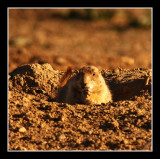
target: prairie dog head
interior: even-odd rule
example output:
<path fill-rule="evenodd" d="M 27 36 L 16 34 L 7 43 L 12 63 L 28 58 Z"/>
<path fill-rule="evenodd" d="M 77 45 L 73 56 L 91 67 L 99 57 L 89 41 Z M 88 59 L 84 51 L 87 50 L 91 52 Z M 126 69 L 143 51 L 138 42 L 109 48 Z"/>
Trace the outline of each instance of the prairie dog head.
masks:
<path fill-rule="evenodd" d="M 74 85 L 77 89 L 82 91 L 82 93 L 87 94 L 93 93 L 97 92 L 98 93 L 100 87 L 105 85 L 105 82 L 101 74 L 98 69 L 94 66 L 84 66 L 86 67 L 82 67 L 79 71 L 79 73 L 75 76 L 73 82 L 74 80 Z"/>
<path fill-rule="evenodd" d="M 80 104 L 97 104 L 106 103 L 112 100 L 112 97 L 109 89 L 105 82 L 104 78 L 102 76 L 100 71 L 94 66 L 85 66 L 80 69 L 78 73 L 77 73 L 72 76 L 72 69 L 69 67 L 63 77 L 61 81 L 61 85 L 60 86 L 62 87 L 58 96 L 61 102 L 65 102 L 71 104 L 79 103 Z"/>

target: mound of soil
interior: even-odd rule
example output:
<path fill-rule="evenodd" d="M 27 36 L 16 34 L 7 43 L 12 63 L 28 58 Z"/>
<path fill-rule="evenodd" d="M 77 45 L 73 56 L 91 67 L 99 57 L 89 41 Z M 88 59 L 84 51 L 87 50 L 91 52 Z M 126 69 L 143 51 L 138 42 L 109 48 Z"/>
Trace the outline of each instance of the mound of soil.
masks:
<path fill-rule="evenodd" d="M 9 99 L 8 103 L 9 131 L 9 150 L 152 150 L 150 142 L 152 137 L 151 122 L 151 115 L 152 111 L 151 102 L 151 70 L 143 68 L 133 69 L 125 69 L 117 68 L 113 70 L 102 70 L 101 73 L 111 89 L 113 96 L 113 101 L 106 104 L 96 105 L 79 105 L 81 104 L 72 105 L 65 103 L 60 103 L 56 102 L 55 98 L 58 88 L 59 81 L 65 71 L 54 70 L 51 65 L 47 63 L 43 64 L 39 64 L 29 64 L 23 65 L 17 68 L 9 74 Z"/>

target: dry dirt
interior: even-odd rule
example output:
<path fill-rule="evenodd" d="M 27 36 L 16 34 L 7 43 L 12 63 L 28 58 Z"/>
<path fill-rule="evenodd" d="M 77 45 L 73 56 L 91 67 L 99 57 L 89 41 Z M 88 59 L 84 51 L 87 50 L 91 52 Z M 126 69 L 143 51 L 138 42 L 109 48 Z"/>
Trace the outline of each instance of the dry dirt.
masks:
<path fill-rule="evenodd" d="M 115 18 L 108 23 L 104 20 L 94 21 L 87 21 L 72 19 L 66 20 L 52 17 L 53 10 L 45 10 L 45 15 L 43 10 L 16 10 L 12 9 L 9 13 L 9 52 L 8 99 L 8 137 L 8 149 L 11 150 L 152 150 L 150 142 L 152 138 L 152 101 L 151 86 L 152 82 L 151 57 L 151 29 L 129 28 L 118 31 L 111 26 L 119 24 L 119 19 Z M 56 94 L 58 90 L 59 81 L 66 69 L 68 65 L 71 65 L 76 73 L 79 67 L 91 64 L 99 68 L 113 95 L 113 101 L 106 104 L 96 105 L 79 105 L 81 104 L 72 105 L 65 103 L 60 103 L 56 102 Z M 134 14 L 141 15 L 140 12 L 133 11 Z"/>
<path fill-rule="evenodd" d="M 57 103 L 55 100 L 58 84 L 60 78 L 64 72 L 55 70 L 54 71 L 50 64 L 28 64 L 19 67 L 9 75 L 9 149 L 12 150 L 141 150 L 145 144 L 151 141 L 151 81 L 149 76 L 151 69 L 134 69 L 130 70 L 122 69 L 117 69 L 112 71 L 106 70 L 102 70 L 102 74 L 109 85 L 113 95 L 113 101 L 107 104 L 95 105 L 70 105 L 66 103 Z M 151 146 L 146 148 L 150 150 Z"/>

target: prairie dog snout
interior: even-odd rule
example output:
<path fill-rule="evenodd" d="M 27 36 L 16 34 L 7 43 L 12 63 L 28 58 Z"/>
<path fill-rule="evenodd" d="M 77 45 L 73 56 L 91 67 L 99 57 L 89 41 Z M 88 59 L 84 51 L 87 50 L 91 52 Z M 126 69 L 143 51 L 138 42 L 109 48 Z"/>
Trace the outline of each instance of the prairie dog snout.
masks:
<path fill-rule="evenodd" d="M 94 66 L 85 66 L 80 69 L 78 73 L 71 77 L 71 71 L 72 73 L 71 68 L 68 68 L 64 78 L 63 77 L 62 86 L 63 86 L 60 90 L 58 96 L 59 101 L 61 102 L 65 102 L 71 104 L 77 104 L 75 103 L 82 104 L 97 104 L 106 103 L 112 100 L 111 92 L 110 91 L 104 79 L 98 69 Z M 71 78 L 69 79 L 70 76 Z"/>

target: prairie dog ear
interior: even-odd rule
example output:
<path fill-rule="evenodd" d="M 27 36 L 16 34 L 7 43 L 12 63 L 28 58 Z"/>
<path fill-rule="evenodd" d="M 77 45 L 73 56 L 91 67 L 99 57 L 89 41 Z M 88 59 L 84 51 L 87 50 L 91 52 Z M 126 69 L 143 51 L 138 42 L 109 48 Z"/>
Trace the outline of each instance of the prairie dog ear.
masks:
<path fill-rule="evenodd" d="M 68 66 L 66 73 L 67 74 L 73 75 L 72 74 L 72 70 L 73 70 L 71 66 Z"/>
<path fill-rule="evenodd" d="M 70 78 L 72 74 L 72 67 L 70 66 L 69 65 L 66 72 L 60 80 L 60 87 L 63 87 L 67 82 Z"/>

